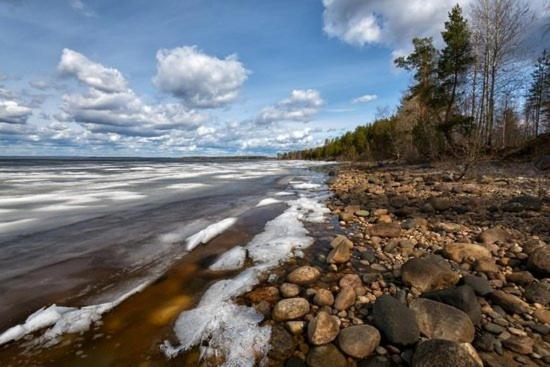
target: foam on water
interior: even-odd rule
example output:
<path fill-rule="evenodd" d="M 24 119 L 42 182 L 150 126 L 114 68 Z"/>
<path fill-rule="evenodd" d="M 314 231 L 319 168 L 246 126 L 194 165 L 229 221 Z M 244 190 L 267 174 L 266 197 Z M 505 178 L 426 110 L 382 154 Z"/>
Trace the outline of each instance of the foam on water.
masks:
<path fill-rule="evenodd" d="M 174 328 L 179 345 L 174 346 L 166 340 L 161 348 L 168 357 L 172 357 L 195 346 L 200 345 L 200 359 L 204 360 L 212 357 L 223 361 L 222 367 L 251 367 L 256 364 L 258 355 L 262 360 L 268 352 L 271 333 L 270 326 L 259 326 L 264 317 L 253 308 L 235 304 L 234 298 L 247 292 L 260 282 L 261 275 L 290 257 L 295 253 L 299 256 L 303 256 L 302 250 L 314 243 L 301 221 L 320 222 L 328 209 L 320 202 L 324 197 L 322 184 L 308 185 L 309 192 L 301 192 L 299 199 L 287 201 L 289 208 L 280 215 L 266 224 L 264 231 L 254 237 L 245 248 L 238 247 L 225 253 L 211 268 L 222 268 L 240 265 L 244 263 L 246 252 L 253 261 L 254 265 L 233 278 L 218 281 L 207 290 L 196 308 L 182 312 L 176 322 Z"/>
<path fill-rule="evenodd" d="M 210 225 L 204 229 L 186 239 L 186 250 L 189 251 L 193 250 L 196 247 L 201 244 L 205 244 L 215 237 L 222 233 L 230 227 L 236 222 L 237 218 L 231 217 Z"/>

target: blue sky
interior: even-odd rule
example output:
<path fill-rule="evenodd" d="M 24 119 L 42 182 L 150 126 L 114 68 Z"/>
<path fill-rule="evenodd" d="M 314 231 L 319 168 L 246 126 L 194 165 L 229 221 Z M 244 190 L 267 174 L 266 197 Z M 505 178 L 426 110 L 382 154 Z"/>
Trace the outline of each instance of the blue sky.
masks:
<path fill-rule="evenodd" d="M 246 154 L 268 154 L 318 145 L 324 140 L 372 120 L 378 107 L 396 107 L 410 77 L 392 67 L 392 58 L 406 52 L 412 36 L 438 36 L 447 12 L 456 1 L 438 0 L 411 0 L 406 3 L 396 0 L 277 0 L 189 0 L 167 1 L 55 0 L 0 0 L 0 155 L 119 155 L 159 156 Z M 461 0 L 464 6 L 474 0 Z"/>

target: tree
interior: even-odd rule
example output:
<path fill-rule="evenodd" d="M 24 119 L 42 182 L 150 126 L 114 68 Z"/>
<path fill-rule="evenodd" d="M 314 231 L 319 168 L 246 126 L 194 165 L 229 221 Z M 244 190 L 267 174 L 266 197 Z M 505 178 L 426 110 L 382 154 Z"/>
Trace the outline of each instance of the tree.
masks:
<path fill-rule="evenodd" d="M 533 122 L 535 136 L 538 136 L 541 128 L 545 128 L 549 124 L 550 118 L 550 58 L 545 49 L 542 56 L 537 59 L 537 63 L 532 74 L 532 79 L 526 100 L 526 114 Z"/>

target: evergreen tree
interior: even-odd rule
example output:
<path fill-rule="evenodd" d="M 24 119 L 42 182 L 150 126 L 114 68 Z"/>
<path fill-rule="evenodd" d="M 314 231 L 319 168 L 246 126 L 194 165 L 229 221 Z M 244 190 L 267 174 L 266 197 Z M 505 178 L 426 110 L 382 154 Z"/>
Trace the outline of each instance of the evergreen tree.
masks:
<path fill-rule="evenodd" d="M 534 124 L 535 135 L 539 134 L 541 128 L 548 128 L 550 123 L 550 58 L 545 49 L 542 56 L 538 58 L 535 68 L 532 74 L 532 80 L 526 100 L 526 108 L 528 116 L 530 116 Z"/>

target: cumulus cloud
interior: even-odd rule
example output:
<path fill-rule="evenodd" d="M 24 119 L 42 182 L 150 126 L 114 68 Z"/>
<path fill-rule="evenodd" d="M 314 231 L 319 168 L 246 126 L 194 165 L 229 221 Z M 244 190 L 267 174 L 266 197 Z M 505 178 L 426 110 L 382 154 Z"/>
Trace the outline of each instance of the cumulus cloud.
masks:
<path fill-rule="evenodd" d="M 0 123 L 17 124 L 24 124 L 32 113 L 32 109 L 28 107 L 21 105 L 17 101 L 13 100 L 0 100 Z"/>
<path fill-rule="evenodd" d="M 85 56 L 75 51 L 68 49 L 63 49 L 61 59 L 58 68 L 59 72 L 63 75 L 72 76 L 82 83 L 97 90 L 108 93 L 124 91 L 127 87 L 127 82 L 120 72 L 116 69 L 106 67 L 90 60 Z"/>
<path fill-rule="evenodd" d="M 208 55 L 199 50 L 196 46 L 186 46 L 172 49 L 162 49 L 157 52 L 157 72 L 153 79 L 153 83 L 163 92 L 169 93 L 178 98 L 186 105 L 193 108 L 212 108 L 224 106 L 237 98 L 240 88 L 246 80 L 249 72 L 234 54 L 222 59 Z"/>
<path fill-rule="evenodd" d="M 378 96 L 374 94 L 368 94 L 361 96 L 354 99 L 352 101 L 353 104 L 367 103 L 375 100 L 379 97 Z"/>
<path fill-rule="evenodd" d="M 73 121 L 83 125 L 92 132 L 105 133 L 113 133 L 130 136 L 158 136 L 166 133 L 165 130 L 176 129 L 194 129 L 204 120 L 203 116 L 192 110 L 188 110 L 179 104 L 165 104 L 151 105 L 146 103 L 131 90 L 127 86 L 126 80 L 118 70 L 106 67 L 99 63 L 91 61 L 83 55 L 70 50 L 64 49 L 58 69 L 72 76 L 89 87 L 85 93 L 66 94 L 62 96 L 61 113 L 58 117 L 65 121 Z"/>
<path fill-rule="evenodd" d="M 284 121 L 307 122 L 317 113 L 324 103 L 318 91 L 313 89 L 309 89 L 305 90 L 293 90 L 290 97 L 283 100 L 273 106 L 263 108 L 255 120 L 258 125 L 269 125 L 278 122 Z"/>

